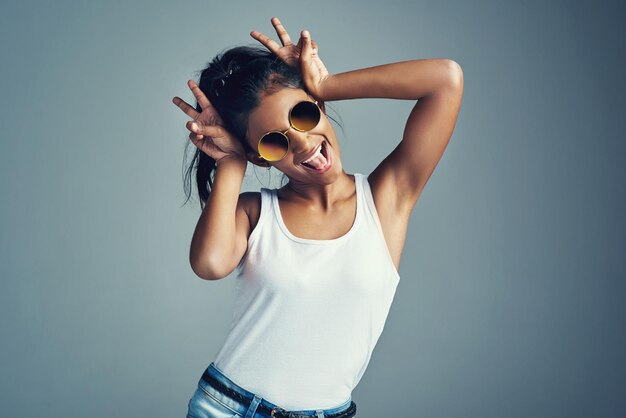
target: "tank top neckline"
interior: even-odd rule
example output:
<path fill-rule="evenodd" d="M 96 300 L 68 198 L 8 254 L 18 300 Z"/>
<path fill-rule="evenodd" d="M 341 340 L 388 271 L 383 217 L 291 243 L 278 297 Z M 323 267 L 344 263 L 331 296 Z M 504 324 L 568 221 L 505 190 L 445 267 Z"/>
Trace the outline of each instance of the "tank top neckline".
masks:
<path fill-rule="evenodd" d="M 363 207 L 362 209 L 361 194 L 361 181 L 359 173 L 353 173 L 356 191 L 356 216 L 350 229 L 342 236 L 332 239 L 312 239 L 297 237 L 289 231 L 284 222 L 280 209 L 278 201 L 278 189 L 271 189 L 271 198 L 273 211 L 276 219 L 283 233 L 290 239 L 296 242 L 308 244 L 321 245 L 331 245 L 338 244 L 346 240 L 355 233 L 360 223 Z"/>

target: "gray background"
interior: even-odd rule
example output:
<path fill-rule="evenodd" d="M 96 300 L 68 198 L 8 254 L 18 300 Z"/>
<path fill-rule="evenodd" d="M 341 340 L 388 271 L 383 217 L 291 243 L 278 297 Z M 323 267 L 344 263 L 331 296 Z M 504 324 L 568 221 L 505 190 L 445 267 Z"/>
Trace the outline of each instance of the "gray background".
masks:
<path fill-rule="evenodd" d="M 0 250 L 0 386 L 1 415 L 16 417 L 182 417 L 202 371 L 212 361 L 229 329 L 235 280 L 205 282 L 194 275 L 188 263 L 189 243 L 200 212 L 196 199 L 183 207 L 182 176 L 187 117 L 170 102 L 174 95 L 193 100 L 185 84 L 222 48 L 255 42 L 248 34 L 253 28 L 275 36 L 269 20 L 276 14 L 294 37 L 305 27 L 319 44 L 321 57 L 332 73 L 409 59 L 452 58 L 463 66 L 465 85 L 463 104 L 452 140 L 413 212 L 400 269 L 401 282 L 385 328 L 366 373 L 353 394 L 361 417 L 622 417 L 626 415 L 625 315 L 624 298 L 626 224 L 624 114 L 624 11 L 616 3 L 520 1 L 339 2 L 87 2 L 4 2 L 0 10 L 1 90 L 0 190 L 2 194 Z M 346 172 L 369 173 L 397 145 L 414 101 L 364 99 L 332 103 L 345 128 L 338 131 Z M 282 175 L 249 168 L 244 189 L 276 186 Z"/>

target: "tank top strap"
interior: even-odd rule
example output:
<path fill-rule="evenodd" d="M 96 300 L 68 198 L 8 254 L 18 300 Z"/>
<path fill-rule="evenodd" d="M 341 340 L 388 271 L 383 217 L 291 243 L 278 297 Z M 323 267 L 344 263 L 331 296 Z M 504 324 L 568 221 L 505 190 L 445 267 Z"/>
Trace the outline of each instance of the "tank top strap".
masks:
<path fill-rule="evenodd" d="M 250 247 L 250 243 L 256 240 L 258 235 L 260 235 L 266 221 L 272 214 L 271 212 L 272 208 L 272 190 L 265 188 L 260 189 L 261 198 L 259 216 L 256 225 L 250 234 L 248 238 L 248 247 Z M 239 275 L 248 255 L 248 250 L 242 258 L 238 264 L 235 270 Z"/>
<path fill-rule="evenodd" d="M 256 238 L 256 236 L 262 228 L 267 219 L 272 215 L 272 196 L 273 190 L 265 188 L 260 188 L 261 198 L 261 204 L 260 209 L 259 218 L 256 225 L 254 229 L 249 237 L 249 241 Z"/>
<path fill-rule="evenodd" d="M 400 279 L 399 274 L 387 245 L 379 215 L 377 208 L 376 208 L 371 187 L 367 179 L 368 175 L 359 174 L 362 191 L 362 198 L 364 209 L 364 214 L 365 222 L 371 228 L 378 231 L 378 234 L 381 244 L 385 249 L 386 257 L 388 260 L 389 268 L 396 282 Z"/>
<path fill-rule="evenodd" d="M 354 173 L 357 190 L 357 195 L 359 199 L 359 204 L 361 205 L 362 211 L 361 216 L 367 217 L 369 211 L 370 211 L 368 199 L 369 185 L 367 182 L 366 175 L 359 173 Z"/>
<path fill-rule="evenodd" d="M 355 185 L 358 190 L 357 191 L 357 195 L 359 195 L 362 199 L 364 196 L 364 188 L 363 181 L 364 175 L 360 173 L 353 173 L 353 174 L 355 178 Z"/>
<path fill-rule="evenodd" d="M 380 233 L 384 237 L 382 226 L 379 217 L 377 209 L 374 201 L 373 196 L 370 185 L 367 179 L 367 175 L 359 174 L 359 181 L 362 193 L 361 193 L 363 205 L 367 214 L 368 221 L 374 224 Z"/>

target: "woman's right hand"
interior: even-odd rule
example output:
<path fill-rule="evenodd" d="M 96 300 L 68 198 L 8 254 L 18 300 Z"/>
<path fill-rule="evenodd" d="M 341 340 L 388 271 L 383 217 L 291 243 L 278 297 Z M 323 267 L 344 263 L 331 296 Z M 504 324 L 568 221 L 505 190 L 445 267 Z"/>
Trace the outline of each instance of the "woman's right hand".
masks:
<path fill-rule="evenodd" d="M 326 67 L 319 57 L 319 51 L 316 42 L 312 40 L 308 31 L 302 31 L 301 36 L 297 44 L 293 44 L 289 35 L 279 19 L 274 16 L 271 21 L 282 44 L 282 47 L 275 41 L 269 37 L 257 31 L 250 32 L 251 36 L 262 44 L 275 55 L 288 65 L 295 68 L 299 68 L 308 92 L 318 101 L 325 101 L 325 97 L 323 97 L 323 86 L 331 76 Z"/>
<path fill-rule="evenodd" d="M 247 163 L 246 153 L 240 141 L 223 127 L 223 122 L 217 111 L 199 87 L 193 80 L 189 80 L 188 85 L 195 97 L 202 110 L 199 114 L 194 107 L 193 107 L 177 96 L 172 99 L 173 103 L 194 120 L 187 122 L 186 127 L 190 132 L 189 137 L 196 147 L 213 159 L 217 162 L 223 158 L 239 158 Z"/>

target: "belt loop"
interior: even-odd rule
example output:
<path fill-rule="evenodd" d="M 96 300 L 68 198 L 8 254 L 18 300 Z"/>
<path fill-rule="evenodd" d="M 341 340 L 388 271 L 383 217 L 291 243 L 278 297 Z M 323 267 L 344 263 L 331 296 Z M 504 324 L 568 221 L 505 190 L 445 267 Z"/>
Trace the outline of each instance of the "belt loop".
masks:
<path fill-rule="evenodd" d="M 316 412 L 317 418 L 324 418 L 325 416 L 323 410 L 319 409 L 321 410 L 316 410 Z"/>
<path fill-rule="evenodd" d="M 249 407 L 244 417 L 245 418 L 252 418 L 255 414 L 260 403 L 262 399 L 261 397 L 255 394 L 254 398 L 251 402 Z"/>

